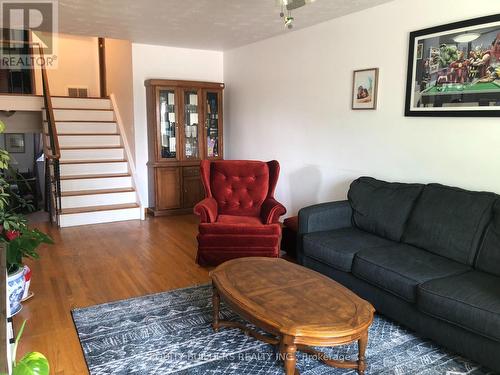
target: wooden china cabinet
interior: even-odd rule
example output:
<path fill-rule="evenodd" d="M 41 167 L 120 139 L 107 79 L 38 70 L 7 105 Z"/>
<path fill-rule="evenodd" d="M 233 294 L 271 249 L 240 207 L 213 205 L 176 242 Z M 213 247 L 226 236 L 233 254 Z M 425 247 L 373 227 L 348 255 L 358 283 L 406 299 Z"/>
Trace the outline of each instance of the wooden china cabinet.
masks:
<path fill-rule="evenodd" d="M 200 177 L 200 161 L 206 159 L 223 159 L 223 125 L 222 106 L 224 83 L 151 79 L 146 81 L 149 154 L 148 168 L 150 213 L 156 216 L 178 214 L 191 212 L 195 204 L 204 198 L 204 191 Z"/>

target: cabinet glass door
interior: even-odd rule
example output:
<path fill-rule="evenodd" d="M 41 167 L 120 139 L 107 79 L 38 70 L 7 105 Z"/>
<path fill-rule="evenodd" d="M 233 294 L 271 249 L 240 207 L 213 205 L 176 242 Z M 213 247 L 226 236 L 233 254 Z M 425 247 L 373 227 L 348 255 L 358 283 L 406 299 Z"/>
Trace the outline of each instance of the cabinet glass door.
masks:
<path fill-rule="evenodd" d="M 184 93 L 184 153 L 185 159 L 200 159 L 199 130 L 199 115 L 198 94 L 197 90 L 186 90 Z"/>
<path fill-rule="evenodd" d="M 177 159 L 177 139 L 176 128 L 177 122 L 175 108 L 176 105 L 175 100 L 175 91 L 172 89 L 159 89 L 159 102 L 160 134 L 160 148 L 161 158 L 170 159 Z"/>
<path fill-rule="evenodd" d="M 221 155 L 221 147 L 220 120 L 220 92 L 212 92 L 205 92 L 205 99 L 206 103 L 205 108 L 205 119 L 206 141 L 206 158 L 219 158 Z"/>

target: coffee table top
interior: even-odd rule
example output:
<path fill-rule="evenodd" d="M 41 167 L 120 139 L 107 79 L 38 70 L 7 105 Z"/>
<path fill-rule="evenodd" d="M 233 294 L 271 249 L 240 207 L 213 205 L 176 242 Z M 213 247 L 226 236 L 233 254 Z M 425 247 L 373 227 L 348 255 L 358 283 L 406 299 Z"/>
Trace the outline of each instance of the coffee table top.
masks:
<path fill-rule="evenodd" d="M 224 263 L 211 272 L 212 281 L 222 298 L 230 307 L 247 320 L 272 333 L 311 338 L 324 339 L 344 338 L 357 335 L 367 330 L 373 320 L 374 309 L 372 305 L 335 281 L 314 271 L 281 259 L 253 257 L 236 259 Z"/>

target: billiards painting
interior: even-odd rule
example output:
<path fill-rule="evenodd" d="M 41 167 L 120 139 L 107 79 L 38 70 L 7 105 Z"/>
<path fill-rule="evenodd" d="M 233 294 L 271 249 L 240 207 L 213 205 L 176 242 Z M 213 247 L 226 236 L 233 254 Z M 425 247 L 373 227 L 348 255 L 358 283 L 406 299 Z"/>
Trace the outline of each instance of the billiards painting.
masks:
<path fill-rule="evenodd" d="M 500 116 L 500 14 L 498 14 L 416 31 L 410 34 L 405 116 Z"/>

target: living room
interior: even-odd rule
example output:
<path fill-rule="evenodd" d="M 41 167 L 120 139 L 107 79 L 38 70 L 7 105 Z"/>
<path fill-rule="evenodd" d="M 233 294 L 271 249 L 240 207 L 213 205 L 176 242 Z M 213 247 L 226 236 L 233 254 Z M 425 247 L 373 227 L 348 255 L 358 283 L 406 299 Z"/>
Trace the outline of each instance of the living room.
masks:
<path fill-rule="evenodd" d="M 500 372 L 500 201 L 498 108 L 500 98 L 497 41 L 500 30 L 499 6 L 497 0 L 422 0 L 208 1 L 91 2 L 60 0 L 53 3 L 58 18 L 59 68 L 34 67 L 37 90 L 27 96 L 4 91 L 0 97 L 0 119 L 7 135 L 23 132 L 12 127 L 14 119 L 28 111 L 40 113 L 40 131 L 46 133 L 46 181 L 55 199 L 45 207 L 52 222 L 19 222 L 6 216 L 8 201 L 3 207 L 3 236 L 9 270 L 22 276 L 22 297 L 8 322 L 5 342 L 23 331 L 15 354 L 12 341 L 0 348 L 6 372 L 31 366 L 33 374 L 492 374 Z M 15 259 L 13 244 L 29 237 L 38 241 L 35 252 Z M 88 98 L 68 98 L 68 88 L 89 88 Z M 76 134 L 69 123 L 82 129 L 85 123 L 94 130 Z M 11 165 L 1 154 L 0 164 Z"/>

